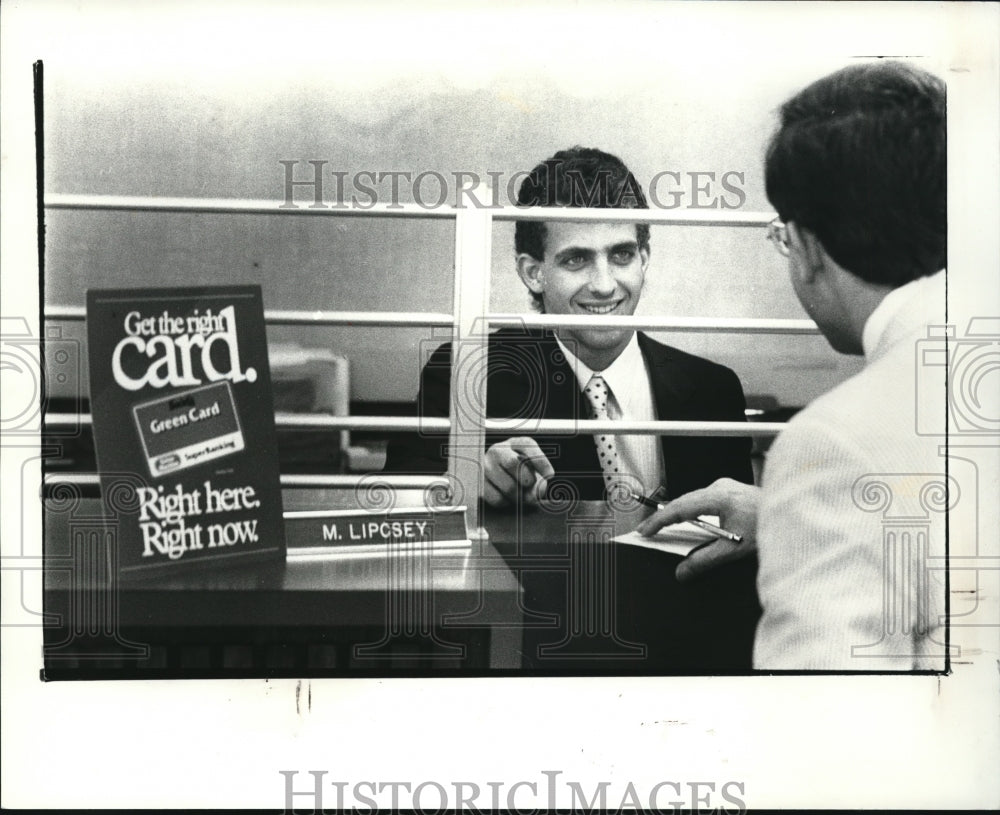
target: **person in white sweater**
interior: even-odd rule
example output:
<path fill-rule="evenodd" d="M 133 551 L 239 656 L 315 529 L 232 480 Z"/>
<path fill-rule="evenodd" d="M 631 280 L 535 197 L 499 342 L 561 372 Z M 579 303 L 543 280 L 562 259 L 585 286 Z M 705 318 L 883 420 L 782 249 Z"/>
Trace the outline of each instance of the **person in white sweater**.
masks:
<path fill-rule="evenodd" d="M 799 300 L 837 352 L 865 355 L 864 370 L 800 411 L 773 443 L 760 489 L 725 479 L 674 500 L 645 521 L 638 530 L 647 535 L 664 525 L 706 514 L 719 514 L 722 526 L 745 536 L 742 545 L 721 539 L 681 562 L 677 578 L 690 579 L 717 565 L 759 551 L 758 591 L 763 611 L 754 642 L 754 667 L 761 670 L 911 671 L 944 669 L 946 648 L 940 625 L 945 609 L 945 527 L 948 507 L 957 497 L 956 485 L 946 477 L 943 453 L 947 391 L 946 366 L 922 351 L 935 348 L 934 327 L 944 325 L 947 245 L 946 93 L 942 80 L 903 62 L 884 61 L 850 66 L 813 83 L 784 103 L 766 158 L 767 195 L 779 214 L 767 234 L 788 261 L 791 281 Z"/>

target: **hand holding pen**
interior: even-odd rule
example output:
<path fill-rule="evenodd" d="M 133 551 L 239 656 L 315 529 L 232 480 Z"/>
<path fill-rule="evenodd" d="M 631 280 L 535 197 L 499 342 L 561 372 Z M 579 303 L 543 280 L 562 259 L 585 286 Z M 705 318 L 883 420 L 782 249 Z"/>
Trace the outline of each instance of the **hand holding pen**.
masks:
<path fill-rule="evenodd" d="M 484 498 L 490 506 L 505 506 L 510 505 L 535 506 L 544 497 L 548 482 L 555 474 L 553 466 L 532 437 L 514 437 L 492 445 L 486 452 L 484 459 Z"/>
<path fill-rule="evenodd" d="M 689 493 L 667 503 L 657 505 L 656 511 L 636 528 L 639 533 L 649 537 L 665 526 L 682 522 L 692 522 L 718 536 L 718 540 L 695 551 L 678 566 L 676 576 L 679 581 L 689 580 L 713 568 L 756 552 L 756 536 L 757 514 L 760 492 L 758 488 L 729 479 L 721 479 L 706 488 Z M 719 515 L 721 528 L 699 520 L 701 515 Z"/>
<path fill-rule="evenodd" d="M 700 518 L 695 518 L 684 521 L 702 529 L 716 536 L 730 541 L 734 543 L 742 543 L 743 536 L 706 521 Z M 645 506 L 661 511 L 666 510 L 666 505 L 653 500 L 637 493 L 633 493 L 633 498 Z"/>

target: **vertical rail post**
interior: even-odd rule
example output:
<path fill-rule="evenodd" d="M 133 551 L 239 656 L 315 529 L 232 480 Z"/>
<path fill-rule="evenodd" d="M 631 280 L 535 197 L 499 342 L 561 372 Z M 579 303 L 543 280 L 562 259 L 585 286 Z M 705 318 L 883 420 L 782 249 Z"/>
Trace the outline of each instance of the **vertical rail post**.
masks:
<path fill-rule="evenodd" d="M 450 414 L 451 424 L 447 475 L 453 489 L 467 506 L 467 531 L 472 539 L 483 540 L 487 537 L 480 518 L 484 479 L 482 464 L 485 435 L 488 322 L 482 316 L 488 313 L 492 251 L 492 214 L 479 201 L 491 201 L 489 187 L 466 187 L 462 192 L 462 207 L 456 214 L 454 294 L 454 323 L 450 388 Z M 476 199 L 477 190 L 484 196 Z"/>

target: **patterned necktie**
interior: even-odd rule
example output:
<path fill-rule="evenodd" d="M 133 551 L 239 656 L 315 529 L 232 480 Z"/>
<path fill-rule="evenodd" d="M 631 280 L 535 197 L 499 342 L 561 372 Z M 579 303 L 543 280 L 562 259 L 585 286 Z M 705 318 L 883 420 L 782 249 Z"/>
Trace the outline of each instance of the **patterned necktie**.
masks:
<path fill-rule="evenodd" d="M 604 477 L 605 486 L 610 495 L 613 484 L 621 479 L 621 463 L 613 435 L 596 434 L 594 438 Z M 593 419 L 604 420 L 609 419 L 608 405 L 611 394 L 610 390 L 602 377 L 594 373 L 583 391 L 591 406 Z"/>

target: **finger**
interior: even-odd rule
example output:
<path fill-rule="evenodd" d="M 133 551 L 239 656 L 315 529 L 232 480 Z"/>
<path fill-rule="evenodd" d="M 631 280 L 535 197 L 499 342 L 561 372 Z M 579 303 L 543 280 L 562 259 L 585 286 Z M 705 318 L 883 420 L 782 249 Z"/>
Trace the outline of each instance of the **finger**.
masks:
<path fill-rule="evenodd" d="M 536 471 L 530 462 L 518 458 L 515 464 L 513 472 L 514 479 L 521 489 L 528 490 L 533 488 L 538 478 Z"/>
<path fill-rule="evenodd" d="M 540 478 L 532 464 L 521 457 L 511 445 L 511 440 L 506 440 L 492 446 L 487 452 L 484 471 L 485 478 L 502 497 L 505 504 L 520 501 L 529 505 L 536 505 L 538 501 L 537 491 Z M 524 440 L 533 443 L 529 438 Z"/>
<path fill-rule="evenodd" d="M 483 499 L 491 506 L 499 508 L 508 505 L 508 500 L 492 484 L 487 481 L 484 484 Z"/>
<path fill-rule="evenodd" d="M 535 506 L 539 505 L 547 496 L 549 480 L 544 478 L 539 478 L 532 489 L 530 490 L 528 499 L 529 503 Z"/>
<path fill-rule="evenodd" d="M 670 502 L 639 524 L 637 531 L 643 535 L 651 535 L 664 526 L 688 520 L 692 520 L 704 514 L 721 515 L 725 494 L 714 485 L 688 493 Z"/>
<path fill-rule="evenodd" d="M 527 491 L 534 487 L 538 477 L 534 468 L 531 463 L 524 460 L 508 447 L 504 447 L 497 451 L 494 460 L 496 466 L 492 472 L 496 477 L 495 483 L 506 491 L 517 490 Z M 486 474 L 491 474 L 491 470 L 486 470 Z"/>
<path fill-rule="evenodd" d="M 519 458 L 516 453 L 512 450 L 507 442 L 499 442 L 488 449 L 484 461 L 484 472 L 488 477 L 505 473 L 512 479 L 518 470 Z"/>
<path fill-rule="evenodd" d="M 555 475 L 555 471 L 551 463 L 533 438 L 527 437 L 516 437 L 506 440 L 510 447 L 523 460 L 530 463 L 533 469 L 543 478 L 550 478 Z"/>
<path fill-rule="evenodd" d="M 519 488 L 510 474 L 500 467 L 486 468 L 484 472 L 484 495 L 487 487 L 491 488 L 508 502 L 514 501 L 519 491 Z"/>
<path fill-rule="evenodd" d="M 717 539 L 711 543 L 694 551 L 679 564 L 675 572 L 676 579 L 680 582 L 687 582 L 696 579 L 707 572 L 726 564 L 740 559 L 753 553 L 755 547 L 742 544 L 738 544 L 722 539 Z"/>

